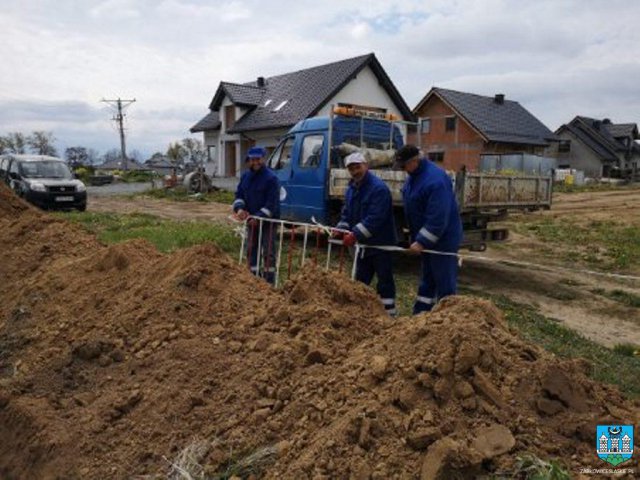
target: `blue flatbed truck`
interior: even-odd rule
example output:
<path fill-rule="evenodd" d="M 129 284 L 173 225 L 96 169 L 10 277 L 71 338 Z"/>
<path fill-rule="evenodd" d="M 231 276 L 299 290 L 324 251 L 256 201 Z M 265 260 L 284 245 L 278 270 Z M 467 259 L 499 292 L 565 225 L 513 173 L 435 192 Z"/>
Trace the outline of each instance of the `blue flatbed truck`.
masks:
<path fill-rule="evenodd" d="M 345 152 L 363 148 L 375 152 L 392 152 L 403 145 L 402 127 L 398 123 L 381 119 L 338 115 L 324 117 L 314 117 L 300 121 L 284 136 L 269 158 L 268 164 L 280 180 L 281 218 L 292 221 L 310 223 L 312 218 L 325 225 L 336 225 L 343 204 L 344 196 L 350 177 L 344 163 Z M 504 219 L 509 211 L 529 211 L 551 208 L 552 177 L 495 174 L 471 172 L 458 172 L 453 179 L 464 229 L 463 247 L 480 252 L 486 248 L 487 243 L 506 240 L 509 232 L 503 228 L 490 228 L 490 222 Z M 377 168 L 370 161 L 370 171 L 384 180 L 391 190 L 400 238 L 406 240 L 406 232 L 402 202 L 401 188 L 406 178 L 406 173 L 392 169 L 390 165 Z"/>

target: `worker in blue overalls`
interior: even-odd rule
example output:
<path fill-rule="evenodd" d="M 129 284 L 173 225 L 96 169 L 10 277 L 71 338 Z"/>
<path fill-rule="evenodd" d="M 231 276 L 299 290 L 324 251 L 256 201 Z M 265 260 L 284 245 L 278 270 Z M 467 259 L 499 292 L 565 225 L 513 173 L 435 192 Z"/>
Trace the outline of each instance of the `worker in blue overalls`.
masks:
<path fill-rule="evenodd" d="M 257 146 L 249 149 L 246 161 L 249 169 L 243 173 L 235 194 L 235 199 L 232 205 L 233 211 L 237 218 L 243 221 L 247 220 L 247 239 L 245 243 L 251 271 L 255 275 L 259 275 L 269 283 L 274 284 L 276 267 L 275 262 L 277 224 L 273 222 L 262 221 L 258 219 L 278 219 L 280 215 L 280 185 L 276 176 L 265 164 L 266 148 Z"/>
<path fill-rule="evenodd" d="M 377 290 L 387 314 L 396 316 L 395 296 L 396 292 L 392 264 L 392 253 L 387 250 L 365 247 L 368 246 L 395 246 L 397 242 L 395 224 L 393 214 L 391 192 L 384 182 L 368 171 L 368 164 L 363 154 L 358 151 L 346 157 L 345 164 L 351 176 L 340 221 L 335 228 L 349 231 L 343 238 L 343 245 L 352 246 L 357 242 L 365 246 L 357 260 L 356 279 L 368 285 L 372 282 L 374 275 L 377 275 Z"/>
<path fill-rule="evenodd" d="M 396 166 L 409 174 L 403 188 L 403 198 L 405 213 L 411 237 L 410 251 L 422 254 L 422 270 L 418 293 L 413 310 L 414 314 L 431 310 L 440 299 L 456 293 L 458 261 L 457 254 L 462 238 L 462 225 L 451 179 L 446 172 L 427 159 L 421 158 L 418 148 L 412 145 L 405 145 L 396 153 Z M 441 252 L 441 254 L 422 252 L 426 249 Z"/>

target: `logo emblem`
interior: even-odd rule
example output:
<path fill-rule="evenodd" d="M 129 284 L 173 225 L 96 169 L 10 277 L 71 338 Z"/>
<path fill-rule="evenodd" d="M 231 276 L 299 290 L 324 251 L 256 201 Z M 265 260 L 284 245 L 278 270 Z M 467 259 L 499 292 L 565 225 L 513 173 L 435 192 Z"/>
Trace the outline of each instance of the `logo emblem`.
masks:
<path fill-rule="evenodd" d="M 62 186 L 60 189 L 61 192 L 64 192 L 65 190 L 64 186 L 63 188 Z"/>
<path fill-rule="evenodd" d="M 604 461 L 616 466 L 627 461 L 632 457 L 634 445 L 633 425 L 598 425 L 596 432 L 596 450 L 598 457 Z"/>

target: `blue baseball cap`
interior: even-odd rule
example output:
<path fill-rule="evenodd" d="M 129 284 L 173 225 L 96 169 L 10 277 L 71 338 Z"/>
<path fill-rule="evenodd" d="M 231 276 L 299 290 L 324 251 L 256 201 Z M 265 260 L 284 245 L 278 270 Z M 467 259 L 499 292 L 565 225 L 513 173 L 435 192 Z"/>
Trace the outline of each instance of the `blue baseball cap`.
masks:
<path fill-rule="evenodd" d="M 247 156 L 248 159 L 253 158 L 261 158 L 266 157 L 267 152 L 265 148 L 260 146 L 256 146 L 249 149 Z"/>

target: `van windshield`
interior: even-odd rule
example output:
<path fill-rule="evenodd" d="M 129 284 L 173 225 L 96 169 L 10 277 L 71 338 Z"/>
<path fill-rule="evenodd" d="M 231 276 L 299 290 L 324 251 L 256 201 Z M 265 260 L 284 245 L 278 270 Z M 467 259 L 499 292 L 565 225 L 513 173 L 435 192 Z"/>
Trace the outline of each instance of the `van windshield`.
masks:
<path fill-rule="evenodd" d="M 23 177 L 28 178 L 45 178 L 68 179 L 72 179 L 73 177 L 68 167 L 65 163 L 58 161 L 32 161 L 30 162 L 22 162 L 20 165 L 20 172 Z"/>

